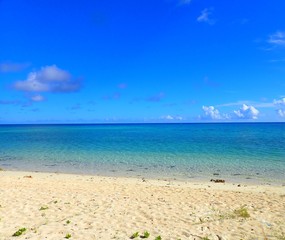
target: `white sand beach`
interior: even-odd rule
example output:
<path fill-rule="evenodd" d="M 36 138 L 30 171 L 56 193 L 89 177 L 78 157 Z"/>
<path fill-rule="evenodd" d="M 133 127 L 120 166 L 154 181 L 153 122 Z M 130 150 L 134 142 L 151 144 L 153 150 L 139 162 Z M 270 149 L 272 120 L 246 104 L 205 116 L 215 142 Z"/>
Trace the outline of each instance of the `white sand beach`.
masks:
<path fill-rule="evenodd" d="M 164 180 L 155 180 L 128 178 L 117 178 L 94 176 L 47 173 L 0 171 L 0 240 L 17 239 L 64 239 L 68 237 L 72 239 L 129 239 L 133 233 L 147 231 L 151 234 L 148 239 L 154 239 L 159 235 L 163 240 L 171 239 L 285 239 L 285 186 L 240 185 L 231 183 L 196 182 L 183 182 Z M 21 228 L 25 228 L 22 234 L 16 237 L 12 235 Z"/>

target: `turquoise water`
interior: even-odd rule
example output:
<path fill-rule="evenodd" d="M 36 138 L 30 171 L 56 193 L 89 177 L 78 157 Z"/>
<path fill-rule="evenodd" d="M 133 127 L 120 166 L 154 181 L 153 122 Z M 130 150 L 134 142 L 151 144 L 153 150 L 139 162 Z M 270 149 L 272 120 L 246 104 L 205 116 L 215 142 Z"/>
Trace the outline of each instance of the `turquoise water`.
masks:
<path fill-rule="evenodd" d="M 229 179 L 233 181 L 257 181 L 262 182 L 285 183 L 285 124 L 279 123 L 230 123 L 226 124 L 138 124 L 104 125 L 0 125 L 0 167 L 4 169 L 92 174 L 112 176 L 126 176 L 158 178 L 174 178 L 182 180 L 218 178 Z"/>

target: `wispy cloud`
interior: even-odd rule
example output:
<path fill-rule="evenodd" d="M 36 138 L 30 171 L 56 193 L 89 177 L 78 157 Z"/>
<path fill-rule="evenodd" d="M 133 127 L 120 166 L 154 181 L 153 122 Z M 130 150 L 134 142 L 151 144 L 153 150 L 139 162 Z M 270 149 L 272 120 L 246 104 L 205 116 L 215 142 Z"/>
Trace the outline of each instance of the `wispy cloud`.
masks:
<path fill-rule="evenodd" d="M 280 58 L 282 59 L 272 59 L 267 62 L 274 63 L 285 62 L 285 58 Z"/>
<path fill-rule="evenodd" d="M 121 94 L 117 92 L 118 93 L 114 93 L 113 95 L 113 99 L 119 99 L 121 96 Z"/>
<path fill-rule="evenodd" d="M 283 31 L 278 31 L 274 33 L 275 34 L 270 35 L 268 39 L 268 43 L 269 43 L 275 46 L 285 46 L 285 32 Z"/>
<path fill-rule="evenodd" d="M 13 100 L 0 100 L 0 104 L 3 105 L 12 105 L 19 104 L 19 101 Z"/>
<path fill-rule="evenodd" d="M 205 77 L 201 80 L 197 81 L 193 83 L 193 87 L 197 90 L 201 90 L 201 89 L 206 87 L 211 88 L 217 88 L 222 86 L 223 85 L 219 83 L 219 82 L 211 80 L 210 78 L 206 76 L 207 77 Z"/>
<path fill-rule="evenodd" d="M 182 5 L 187 5 L 191 3 L 193 1 L 191 0 L 180 0 L 179 4 Z"/>
<path fill-rule="evenodd" d="M 45 98 L 41 95 L 35 95 L 30 98 L 30 99 L 35 102 L 40 102 L 45 100 Z"/>
<path fill-rule="evenodd" d="M 118 88 L 121 89 L 126 89 L 127 88 L 127 84 L 125 83 L 120 83 L 119 85 L 118 83 Z"/>
<path fill-rule="evenodd" d="M 285 108 L 285 97 L 281 98 L 276 100 L 275 98 L 273 101 L 274 105 L 279 106 L 284 106 Z"/>
<path fill-rule="evenodd" d="M 274 107 L 274 104 L 271 102 L 257 102 L 246 100 L 239 100 L 241 101 L 227 103 L 216 105 L 216 107 L 226 107 L 239 106 L 244 104 L 249 105 L 253 105 L 254 107 L 263 108 L 270 108 Z"/>
<path fill-rule="evenodd" d="M 30 101 L 23 102 L 21 103 L 21 107 L 24 108 L 28 108 L 32 106 L 33 104 L 33 102 L 29 100 Z"/>
<path fill-rule="evenodd" d="M 166 95 L 162 92 L 161 92 L 158 94 L 154 95 L 147 98 L 146 101 L 155 102 L 160 102 L 165 96 Z"/>
<path fill-rule="evenodd" d="M 206 23 L 210 25 L 214 25 L 216 22 L 216 20 L 212 18 L 211 19 L 212 12 L 213 14 L 213 9 L 211 8 L 207 8 L 205 9 L 204 9 L 198 17 L 197 20 L 198 22 L 202 22 Z"/>
<path fill-rule="evenodd" d="M 187 105 L 191 106 L 196 104 L 199 102 L 196 100 L 188 100 L 183 103 L 186 105 Z"/>
<path fill-rule="evenodd" d="M 219 87 L 222 85 L 217 82 L 211 80 L 207 77 L 205 77 L 204 80 L 204 84 L 209 87 L 213 87 L 214 88 Z"/>
<path fill-rule="evenodd" d="M 19 63 L 7 62 L 4 62 L 0 63 L 0 72 L 6 73 L 11 72 L 18 72 L 23 70 L 30 66 L 30 64 L 28 63 Z"/>
<path fill-rule="evenodd" d="M 216 107 L 228 107 L 235 106 L 239 106 L 243 104 L 249 104 L 250 101 L 246 100 L 242 100 L 240 101 L 227 103 L 216 105 Z"/>
<path fill-rule="evenodd" d="M 106 95 L 101 98 L 104 100 L 118 100 L 121 96 L 122 95 L 118 92 L 116 92 L 111 95 Z"/>
<path fill-rule="evenodd" d="M 144 101 L 149 102 L 160 102 L 165 98 L 165 94 L 164 92 L 160 92 L 160 93 L 153 95 L 152 95 L 148 97 L 134 97 L 129 103 L 131 104 Z"/>
<path fill-rule="evenodd" d="M 73 79 L 70 73 L 57 67 L 56 65 L 49 66 L 43 67 L 42 66 L 41 70 L 29 73 L 29 74 L 26 80 L 20 81 L 15 82 L 14 87 L 17 90 L 25 92 L 62 92 L 66 93 L 78 91 L 81 87 L 81 81 L 78 79 Z"/>
<path fill-rule="evenodd" d="M 144 99 L 140 97 L 135 97 L 129 101 L 129 104 L 133 104 L 139 102 L 140 102 Z"/>
<path fill-rule="evenodd" d="M 71 110 L 78 110 L 82 108 L 81 104 L 79 103 L 78 103 L 74 105 L 69 108 Z"/>
<path fill-rule="evenodd" d="M 29 99 L 25 101 L 15 100 L 0 100 L 0 105 L 16 105 L 21 107 L 24 108 L 32 106 L 34 102 L 39 102 L 45 100 L 43 99 L 42 99 L 38 96 L 34 96 Z"/>
<path fill-rule="evenodd" d="M 177 103 L 167 103 L 162 105 L 165 107 L 174 107 L 178 105 Z"/>

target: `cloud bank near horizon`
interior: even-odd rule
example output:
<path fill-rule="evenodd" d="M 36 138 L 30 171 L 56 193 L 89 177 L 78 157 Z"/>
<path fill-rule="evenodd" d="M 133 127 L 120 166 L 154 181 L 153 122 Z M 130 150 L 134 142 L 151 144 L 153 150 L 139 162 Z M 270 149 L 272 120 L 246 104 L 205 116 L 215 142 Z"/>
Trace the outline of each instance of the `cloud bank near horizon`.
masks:
<path fill-rule="evenodd" d="M 214 120 L 218 121 L 239 120 L 257 120 L 260 113 L 255 107 L 249 105 L 243 104 L 240 109 L 236 110 L 235 110 L 231 113 L 221 113 L 218 109 L 213 106 L 202 106 L 203 114 L 198 117 L 202 120 Z"/>

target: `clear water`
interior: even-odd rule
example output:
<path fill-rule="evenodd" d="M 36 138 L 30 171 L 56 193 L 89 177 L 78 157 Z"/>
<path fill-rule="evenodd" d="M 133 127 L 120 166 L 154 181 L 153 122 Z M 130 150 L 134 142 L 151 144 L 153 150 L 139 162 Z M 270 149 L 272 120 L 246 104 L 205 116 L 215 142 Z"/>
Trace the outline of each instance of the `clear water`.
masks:
<path fill-rule="evenodd" d="M 0 167 L 9 170 L 23 170 L 91 174 L 117 176 L 127 176 L 159 178 L 174 178 L 182 180 L 218 178 L 229 179 L 233 181 L 253 181 L 277 183 L 285 184 L 285 123 L 232 123 L 230 124 L 138 124 L 104 125 L 0 125 Z"/>

